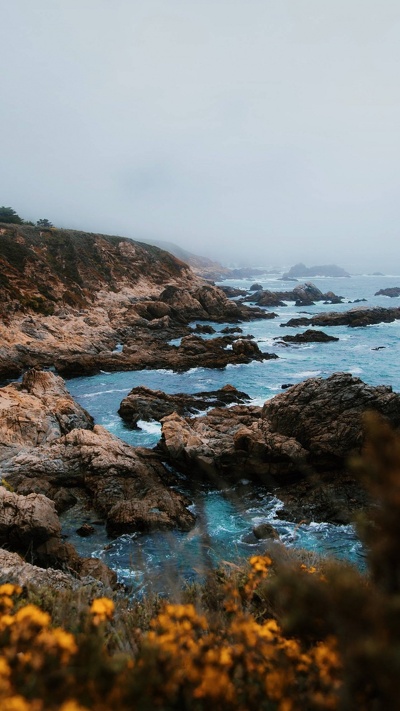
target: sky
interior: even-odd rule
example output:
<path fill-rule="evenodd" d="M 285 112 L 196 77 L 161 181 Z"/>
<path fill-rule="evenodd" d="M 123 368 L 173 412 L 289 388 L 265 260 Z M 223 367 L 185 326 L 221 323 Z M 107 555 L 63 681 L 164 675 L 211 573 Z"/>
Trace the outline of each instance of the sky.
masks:
<path fill-rule="evenodd" d="M 4 3 L 0 28 L 0 129 L 1 133 L 0 204 L 13 207 L 24 220 L 48 219 L 58 226 L 143 239 L 169 240 L 192 252 L 218 259 L 226 264 L 290 265 L 301 260 L 309 265 L 335 263 L 352 270 L 400 270 L 400 0 L 90 0 L 10 0 Z"/>

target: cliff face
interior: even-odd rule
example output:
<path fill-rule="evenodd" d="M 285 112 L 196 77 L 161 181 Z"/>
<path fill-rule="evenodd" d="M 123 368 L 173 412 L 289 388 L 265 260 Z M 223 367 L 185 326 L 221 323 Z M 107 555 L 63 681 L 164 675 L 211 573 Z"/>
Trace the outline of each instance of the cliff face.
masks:
<path fill-rule="evenodd" d="M 0 378 L 16 377 L 28 368 L 54 366 L 61 372 L 71 375 L 97 372 L 101 369 L 124 370 L 153 367 L 175 367 L 182 370 L 192 366 L 182 348 L 178 353 L 178 364 L 173 350 L 169 349 L 174 362 L 159 365 L 159 354 L 167 348 L 165 344 L 172 338 L 189 332 L 188 324 L 194 319 L 236 322 L 266 316 L 264 311 L 232 303 L 221 290 L 195 275 L 188 265 L 157 247 L 128 239 L 67 230 L 46 229 L 2 223 L 0 227 Z M 234 350 L 222 354 L 224 358 L 223 367 L 235 356 Z M 222 367 L 219 353 L 212 362 L 213 367 Z M 246 362 L 254 356 L 249 352 Z"/>
<path fill-rule="evenodd" d="M 0 313 L 6 320 L 12 313 L 32 311 L 48 315 L 54 313 L 56 306 L 84 308 L 96 302 L 102 304 L 112 299 L 107 293 L 130 297 L 158 294 L 165 285 L 171 283 L 187 287 L 198 282 L 188 266 L 170 254 L 154 246 L 138 243 L 126 238 L 55 229 L 43 230 L 34 227 L 2 224 L 0 228 Z"/>

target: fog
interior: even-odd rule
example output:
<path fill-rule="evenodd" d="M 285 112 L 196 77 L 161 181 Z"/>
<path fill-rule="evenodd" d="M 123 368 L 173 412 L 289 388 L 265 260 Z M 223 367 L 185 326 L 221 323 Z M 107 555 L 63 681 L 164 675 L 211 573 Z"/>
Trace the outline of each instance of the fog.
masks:
<path fill-rule="evenodd" d="M 289 265 L 301 260 L 310 265 L 335 262 L 350 270 L 400 271 L 398 244 L 400 217 L 400 81 L 400 4 L 396 0 L 187 0 L 14 0 L 3 10 L 0 30 L 1 78 L 1 127 L 0 204 L 13 207 L 24 219 L 48 218 L 57 226 L 142 238 L 172 241 L 190 251 L 231 263 Z"/>

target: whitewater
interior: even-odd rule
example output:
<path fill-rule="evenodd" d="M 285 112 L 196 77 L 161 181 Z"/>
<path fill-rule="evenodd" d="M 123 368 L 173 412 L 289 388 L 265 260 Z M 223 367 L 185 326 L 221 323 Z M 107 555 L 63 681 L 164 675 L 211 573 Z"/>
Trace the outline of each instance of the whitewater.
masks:
<path fill-rule="evenodd" d="M 313 277 L 311 281 L 323 292 L 332 291 L 344 298 L 344 304 L 297 307 L 292 303 L 271 309 L 279 316 L 272 320 L 257 320 L 239 324 L 245 335 L 251 333 L 262 351 L 278 354 L 279 359 L 240 365 L 229 365 L 224 370 L 193 368 L 185 373 L 162 370 L 153 370 L 110 373 L 72 379 L 66 382 L 70 393 L 104 427 L 133 446 L 153 447 L 160 437 L 161 427 L 157 422 L 139 422 L 140 429 L 130 430 L 117 414 L 119 404 L 132 388 L 141 385 L 171 393 L 178 392 L 192 393 L 217 389 L 228 383 L 249 394 L 253 404 L 261 404 L 282 391 L 282 385 L 294 384 L 311 377 L 327 377 L 335 372 L 349 372 L 371 385 L 391 385 L 394 391 L 400 392 L 399 352 L 400 348 L 400 321 L 357 328 L 342 326 L 323 328 L 325 332 L 340 339 L 336 342 L 293 345 L 279 344 L 278 339 L 305 329 L 281 326 L 290 319 L 300 315 L 311 315 L 325 311 L 345 311 L 351 308 L 378 306 L 397 306 L 400 299 L 374 295 L 379 289 L 400 286 L 400 276 L 354 275 L 350 278 Z M 284 545 L 301 547 L 316 553 L 348 559 L 363 568 L 364 553 L 352 526 L 342 526 L 324 523 L 295 524 L 277 518 L 280 501 L 260 486 L 243 481 L 222 491 L 211 490 L 207 485 L 190 497 L 199 522 L 191 533 L 165 532 L 124 535 L 112 540 L 107 538 L 104 525 L 96 524 L 96 533 L 88 539 L 80 539 L 75 532 L 83 520 L 92 521 L 93 515 L 76 507 L 62 516 L 63 532 L 74 543 L 81 554 L 99 557 L 117 572 L 120 581 L 129 585 L 135 594 L 149 591 L 166 592 L 184 580 L 190 581 L 202 575 L 204 569 L 221 561 L 233 562 L 265 549 L 266 542 L 255 542 L 251 532 L 254 526 L 264 521 L 274 524 Z M 296 284 L 267 274 L 256 279 L 266 290 L 279 291 L 293 288 Z M 220 284 L 248 289 L 256 280 L 225 280 Z M 227 325 L 209 322 L 217 331 L 214 337 Z M 182 476 L 180 490 L 186 493 L 189 487 Z"/>

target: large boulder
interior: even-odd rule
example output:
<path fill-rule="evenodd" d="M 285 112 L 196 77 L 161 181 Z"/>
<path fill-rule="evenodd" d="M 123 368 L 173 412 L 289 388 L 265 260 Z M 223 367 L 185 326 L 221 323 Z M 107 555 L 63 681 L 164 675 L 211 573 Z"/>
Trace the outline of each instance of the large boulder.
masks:
<path fill-rule="evenodd" d="M 53 441 L 76 427 L 88 429 L 93 428 L 93 418 L 81 406 L 77 404 L 67 390 L 63 381 L 60 377 L 49 371 L 41 371 L 33 369 L 25 373 L 20 383 L 13 383 L 0 389 L 0 460 L 10 450 L 19 450 Z"/>
<path fill-rule="evenodd" d="M 252 406 L 237 405 L 228 410 L 216 409 L 199 418 L 183 418 L 175 413 L 162 420 L 162 438 L 158 446 L 164 455 L 172 464 L 192 477 L 196 475 L 220 484 L 245 477 L 267 485 L 271 489 L 279 488 L 279 496 L 287 502 L 286 516 L 295 520 L 310 519 L 349 523 L 352 511 L 365 504 L 365 494 L 346 467 L 349 456 L 360 451 L 363 444 L 363 414 L 369 410 L 377 411 L 395 427 L 400 427 L 400 396 L 386 386 L 372 387 L 349 374 L 337 373 L 327 379 L 313 378 L 288 388 L 285 392 L 266 402 L 262 409 Z"/>
<path fill-rule="evenodd" d="M 22 496 L 7 490 L 4 486 L 0 486 L 0 546 L 9 545 L 13 550 L 28 551 L 31 547 L 35 548 L 51 538 L 61 536 L 61 525 L 53 502 L 43 495 L 33 493 L 27 496 Z"/>
<path fill-rule="evenodd" d="M 354 451 L 359 451 L 363 441 L 363 414 L 368 410 L 373 410 L 385 416 L 395 428 L 400 425 L 400 395 L 393 393 L 391 386 L 370 386 L 358 378 L 346 373 L 337 373 L 326 379 L 311 378 L 288 389 L 283 393 L 266 402 L 262 411 L 262 419 L 268 421 L 271 428 L 282 435 L 295 438 L 309 453 L 309 458 L 316 464 L 326 466 L 335 466 L 338 460 L 342 462 Z"/>
<path fill-rule="evenodd" d="M 183 416 L 197 413 L 203 410 L 234 403 L 240 403 L 250 399 L 247 394 L 239 391 L 231 385 L 227 385 L 216 391 L 202 392 L 192 394 L 182 393 L 168 394 L 158 390 L 152 390 L 144 386 L 135 387 L 121 402 L 118 412 L 122 419 L 134 428 L 139 420 L 160 420 L 164 417 L 175 412 Z"/>
<path fill-rule="evenodd" d="M 194 516 L 187 508 L 189 500 L 168 487 L 171 477 L 158 457 L 150 450 L 134 448 L 115 437 L 98 424 L 93 430 L 76 429 L 48 445 L 42 445 L 13 457 L 4 464 L 4 471 L 8 482 L 15 489 L 26 493 L 33 489 L 43 488 L 50 496 L 56 497 L 59 490 L 72 488 L 76 495 L 81 494 L 106 522 L 109 534 L 158 528 L 190 528 L 194 522 Z"/>

